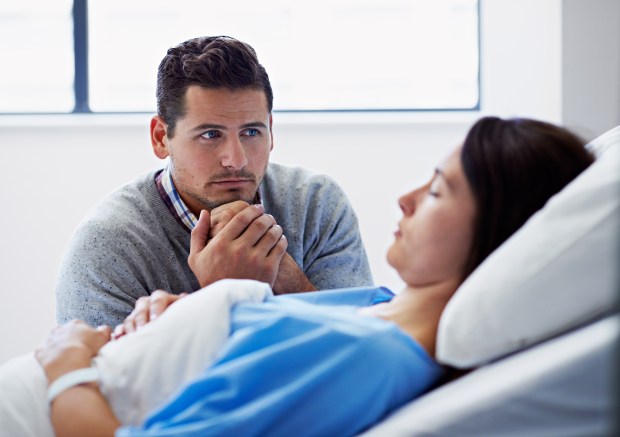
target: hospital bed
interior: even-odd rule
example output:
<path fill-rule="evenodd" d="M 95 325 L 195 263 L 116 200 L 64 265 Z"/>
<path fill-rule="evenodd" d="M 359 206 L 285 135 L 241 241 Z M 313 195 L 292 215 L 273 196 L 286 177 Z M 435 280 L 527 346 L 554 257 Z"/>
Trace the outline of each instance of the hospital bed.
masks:
<path fill-rule="evenodd" d="M 619 436 L 618 371 L 620 327 L 618 304 L 620 275 L 620 126 L 594 140 L 590 145 L 597 158 L 595 163 L 567 187 L 555 196 L 510 239 L 484 262 L 456 293 L 441 318 L 437 346 L 437 358 L 444 364 L 465 371 L 464 375 L 441 385 L 399 409 L 364 433 L 364 437 L 399 436 Z"/>

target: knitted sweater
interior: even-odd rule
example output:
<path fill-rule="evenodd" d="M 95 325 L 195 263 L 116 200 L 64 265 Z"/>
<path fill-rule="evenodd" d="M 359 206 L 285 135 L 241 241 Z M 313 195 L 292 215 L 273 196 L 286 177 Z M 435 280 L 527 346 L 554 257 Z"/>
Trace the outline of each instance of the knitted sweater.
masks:
<path fill-rule="evenodd" d="M 102 200 L 80 224 L 72 237 L 64 254 L 56 286 L 57 308 L 57 322 L 63 323 L 76 318 L 95 326 L 103 324 L 114 326 L 122 322 L 133 308 L 137 299 L 159 288 L 174 293 L 195 291 L 201 287 L 187 264 L 190 244 L 190 233 L 172 214 L 163 201 L 154 182 L 158 171 L 152 171 L 125 185 Z M 360 236 L 356 217 L 345 195 L 335 182 L 326 176 L 313 174 L 305 170 L 271 163 L 259 189 L 264 208 L 283 228 L 288 241 L 288 252 L 317 289 L 327 289 L 371 285 L 372 279 L 365 251 Z"/>

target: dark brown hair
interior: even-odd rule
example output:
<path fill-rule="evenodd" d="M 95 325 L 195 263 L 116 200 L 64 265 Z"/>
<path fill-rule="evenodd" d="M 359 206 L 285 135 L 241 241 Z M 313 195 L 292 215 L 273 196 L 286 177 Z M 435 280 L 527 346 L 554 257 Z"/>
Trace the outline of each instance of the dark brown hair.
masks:
<path fill-rule="evenodd" d="M 247 44 L 227 36 L 216 36 L 191 39 L 169 49 L 158 67 L 157 88 L 157 106 L 158 114 L 168 125 L 168 135 L 173 136 L 177 120 L 185 115 L 185 95 L 187 88 L 191 85 L 197 85 L 210 89 L 223 88 L 233 90 L 248 88 L 264 91 L 267 102 L 267 110 L 271 113 L 273 102 L 273 94 L 268 76 L 263 66 L 259 63 L 254 49 Z"/>
<path fill-rule="evenodd" d="M 584 170 L 594 161 L 594 157 L 584 146 L 585 142 L 570 131 L 546 122 L 520 118 L 506 120 L 495 117 L 486 117 L 479 120 L 468 132 L 461 153 L 461 160 L 465 174 L 477 203 L 477 215 L 472 247 L 466 267 L 466 275 L 470 274 L 479 264 L 527 221 L 530 216 L 543 207 L 549 198 L 558 192 Z"/>

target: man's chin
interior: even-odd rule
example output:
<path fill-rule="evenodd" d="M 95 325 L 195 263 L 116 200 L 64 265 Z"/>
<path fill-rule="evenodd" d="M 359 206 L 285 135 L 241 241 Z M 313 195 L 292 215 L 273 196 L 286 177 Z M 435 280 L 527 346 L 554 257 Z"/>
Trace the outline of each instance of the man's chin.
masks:
<path fill-rule="evenodd" d="M 217 199 L 207 200 L 209 201 L 203 201 L 205 208 L 210 211 L 218 207 L 231 203 L 238 201 L 243 201 L 251 205 L 251 204 L 256 203 L 256 194 L 250 195 L 244 194 L 246 193 L 232 193 L 228 195 L 218 197 Z"/>

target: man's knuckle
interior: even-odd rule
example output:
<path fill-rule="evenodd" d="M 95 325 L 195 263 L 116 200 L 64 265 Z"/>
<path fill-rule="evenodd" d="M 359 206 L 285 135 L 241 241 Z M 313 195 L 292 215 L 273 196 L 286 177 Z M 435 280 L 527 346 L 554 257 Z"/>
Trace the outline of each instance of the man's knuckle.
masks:
<path fill-rule="evenodd" d="M 252 215 L 248 214 L 240 214 L 235 217 L 236 221 L 237 220 L 242 224 L 246 226 L 253 222 L 254 221 L 254 217 Z"/>
<path fill-rule="evenodd" d="M 155 303 L 160 302 L 165 300 L 169 297 L 169 293 L 166 292 L 162 290 L 156 290 L 151 296 L 151 303 Z"/>

